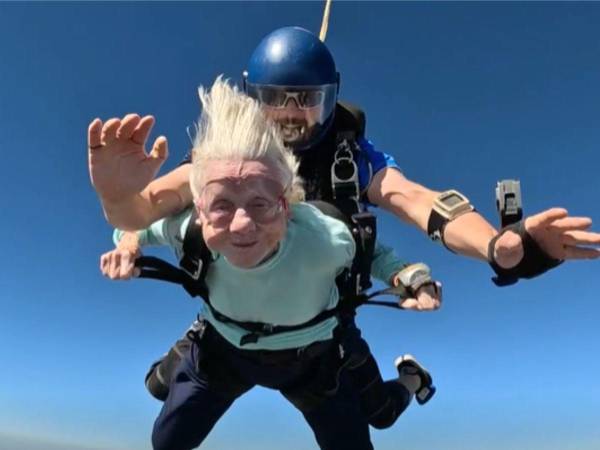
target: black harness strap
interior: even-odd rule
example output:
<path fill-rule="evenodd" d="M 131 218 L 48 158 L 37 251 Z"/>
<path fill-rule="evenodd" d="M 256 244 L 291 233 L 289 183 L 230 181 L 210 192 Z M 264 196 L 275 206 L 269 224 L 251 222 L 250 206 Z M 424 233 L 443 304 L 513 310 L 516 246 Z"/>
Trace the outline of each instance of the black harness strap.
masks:
<path fill-rule="evenodd" d="M 376 231 L 376 219 L 374 215 L 368 212 L 356 213 L 351 217 L 353 224 L 352 234 L 359 235 L 355 237 L 356 245 L 356 256 L 353 261 L 352 272 L 356 274 L 354 293 L 355 295 L 368 289 L 372 286 L 371 279 L 371 266 L 375 249 Z"/>
<path fill-rule="evenodd" d="M 141 256 L 136 259 L 135 264 L 136 267 L 140 268 L 140 273 L 139 278 L 144 278 L 165 281 L 180 285 L 184 285 L 188 276 L 185 272 L 169 263 L 159 258 L 151 256 Z"/>
<path fill-rule="evenodd" d="M 340 302 L 336 307 L 322 312 L 304 323 L 293 325 L 275 325 L 267 323 L 235 320 L 219 312 L 210 302 L 207 297 L 203 297 L 206 304 L 215 318 L 221 322 L 233 324 L 249 332 L 240 339 L 241 346 L 251 343 L 256 343 L 260 337 L 295 331 L 313 326 L 339 314 L 343 311 L 352 311 L 362 304 L 368 303 L 366 295 L 358 295 Z M 136 261 L 135 266 L 141 268 L 140 278 L 146 278 L 160 280 L 182 285 L 190 295 L 196 296 L 190 292 L 199 291 L 193 287 L 199 282 L 191 278 L 187 272 L 159 258 L 148 256 L 141 256 Z"/>
<path fill-rule="evenodd" d="M 349 296 L 356 295 L 372 286 L 370 279 L 372 261 L 374 252 L 376 236 L 376 218 L 362 206 L 360 201 L 361 197 L 357 161 L 361 150 L 357 141 L 364 131 L 364 114 L 358 110 L 363 115 L 356 118 L 351 115 L 354 120 L 359 123 L 358 130 L 355 124 L 348 129 L 344 129 L 338 132 L 336 138 L 336 150 L 331 168 L 331 177 L 333 200 L 336 207 L 340 209 L 344 216 L 351 219 L 348 224 L 356 243 L 356 254 L 350 271 L 346 271 L 337 279 L 341 297 L 345 302 Z"/>
<path fill-rule="evenodd" d="M 241 346 L 251 343 L 256 343 L 260 337 L 295 331 L 315 325 L 335 316 L 353 314 L 358 307 L 365 304 L 388 306 L 399 308 L 396 302 L 384 302 L 369 300 L 373 297 L 360 293 L 341 298 L 336 307 L 322 312 L 304 323 L 293 325 L 276 325 L 259 322 L 239 321 L 225 315 L 216 310 L 208 300 L 204 298 L 206 304 L 215 318 L 221 322 L 233 324 L 249 332 L 240 339 Z M 136 260 L 135 265 L 141 268 L 140 278 L 146 278 L 166 281 L 183 286 L 190 295 L 194 289 L 190 287 L 197 282 L 190 277 L 187 272 L 159 258 L 148 256 L 141 256 Z"/>
<path fill-rule="evenodd" d="M 183 285 L 187 292 L 192 296 L 200 296 L 209 304 L 209 296 L 208 287 L 205 280 L 208 269 L 213 260 L 212 254 L 203 237 L 201 227 L 197 222 L 197 212 L 194 207 L 183 241 L 183 254 L 179 264 L 181 269 L 192 279 Z"/>

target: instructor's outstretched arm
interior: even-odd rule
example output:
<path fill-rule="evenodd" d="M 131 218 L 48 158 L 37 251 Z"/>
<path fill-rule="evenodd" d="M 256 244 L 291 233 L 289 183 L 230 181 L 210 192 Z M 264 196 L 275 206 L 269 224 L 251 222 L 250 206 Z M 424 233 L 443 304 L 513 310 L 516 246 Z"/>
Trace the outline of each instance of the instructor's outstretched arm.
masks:
<path fill-rule="evenodd" d="M 565 208 L 551 208 L 547 210 L 524 219 L 524 230 L 547 256 L 555 260 L 594 259 L 600 257 L 600 234 L 589 230 L 592 224 L 590 217 L 577 217 L 569 216 Z M 517 232 L 506 230 L 496 239 L 491 250 L 488 248 L 491 241 L 498 235 L 498 231 L 477 212 L 473 211 L 461 215 L 447 223 L 443 231 L 444 244 L 456 253 L 486 261 L 493 259 L 500 268 L 507 269 L 515 267 L 522 261 L 524 254 L 523 237 Z M 429 219 L 435 200 L 439 193 L 409 180 L 398 170 L 388 168 L 377 173 L 374 177 L 368 192 L 370 201 L 391 212 L 404 221 L 412 224 L 427 233 Z"/>

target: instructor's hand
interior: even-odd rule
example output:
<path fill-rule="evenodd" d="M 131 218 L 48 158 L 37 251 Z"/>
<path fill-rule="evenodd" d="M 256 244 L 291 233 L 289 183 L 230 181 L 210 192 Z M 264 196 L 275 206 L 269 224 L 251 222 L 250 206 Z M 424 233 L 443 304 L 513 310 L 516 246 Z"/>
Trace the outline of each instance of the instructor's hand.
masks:
<path fill-rule="evenodd" d="M 600 233 L 588 231 L 593 221 L 588 217 L 571 217 L 564 208 L 552 208 L 525 219 L 525 228 L 530 235 L 537 243 L 551 258 L 563 260 L 582 259 L 595 259 L 600 257 Z M 498 239 L 494 248 L 494 256 L 497 264 L 506 269 L 516 266 L 521 260 L 523 256 L 523 247 L 521 237 L 511 231 L 507 231 Z"/>
<path fill-rule="evenodd" d="M 440 308 L 442 303 L 442 287 L 441 283 L 437 281 L 433 283 L 423 285 L 418 289 L 414 298 L 409 298 L 399 299 L 399 306 L 403 309 L 407 309 L 417 311 L 434 311 Z"/>

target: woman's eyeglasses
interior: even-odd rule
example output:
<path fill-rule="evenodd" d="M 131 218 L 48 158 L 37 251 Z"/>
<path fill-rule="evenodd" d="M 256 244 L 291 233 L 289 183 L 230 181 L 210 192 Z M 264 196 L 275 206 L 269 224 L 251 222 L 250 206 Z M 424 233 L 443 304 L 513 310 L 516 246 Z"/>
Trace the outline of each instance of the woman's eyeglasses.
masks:
<path fill-rule="evenodd" d="M 254 222 L 261 225 L 267 225 L 276 220 L 285 208 L 286 201 L 283 195 L 273 201 L 261 198 L 252 200 L 244 205 L 240 205 L 228 199 L 217 199 L 205 205 L 198 203 L 197 204 L 213 226 L 220 228 L 225 228 L 231 223 L 239 209 L 242 209 L 250 218 Z"/>

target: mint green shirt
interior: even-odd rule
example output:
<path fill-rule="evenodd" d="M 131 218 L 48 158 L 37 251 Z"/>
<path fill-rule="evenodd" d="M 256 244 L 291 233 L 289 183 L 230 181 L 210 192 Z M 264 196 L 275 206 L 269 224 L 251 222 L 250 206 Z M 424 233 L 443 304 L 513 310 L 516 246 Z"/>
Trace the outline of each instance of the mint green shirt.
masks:
<path fill-rule="evenodd" d="M 355 244 L 351 234 L 345 224 L 322 213 L 316 208 L 306 203 L 292 205 L 292 214 L 286 234 L 277 251 L 269 260 L 252 269 L 241 269 L 230 264 L 224 256 L 214 252 L 215 261 L 209 266 L 206 280 L 210 293 L 211 304 L 219 312 L 235 320 L 269 323 L 275 325 L 294 325 L 306 322 L 325 310 L 335 307 L 339 299 L 335 279 L 342 270 L 351 265 L 355 251 Z M 330 339 L 338 320 L 333 317 L 306 329 L 261 337 L 257 343 L 244 345 L 243 349 L 258 349 L 275 350 L 302 347 L 317 341 Z M 140 232 L 140 245 L 170 245 L 180 260 L 182 252 L 182 243 L 191 215 L 191 208 L 177 215 L 157 221 L 147 229 Z M 404 264 L 396 258 L 391 249 L 378 245 L 373 264 L 373 275 L 387 282 Z M 209 308 L 204 307 L 203 315 L 220 334 L 232 344 L 239 347 L 240 338 L 249 332 L 230 323 L 220 322 L 214 318 Z M 117 242 L 123 233 L 116 229 L 114 237 Z"/>

